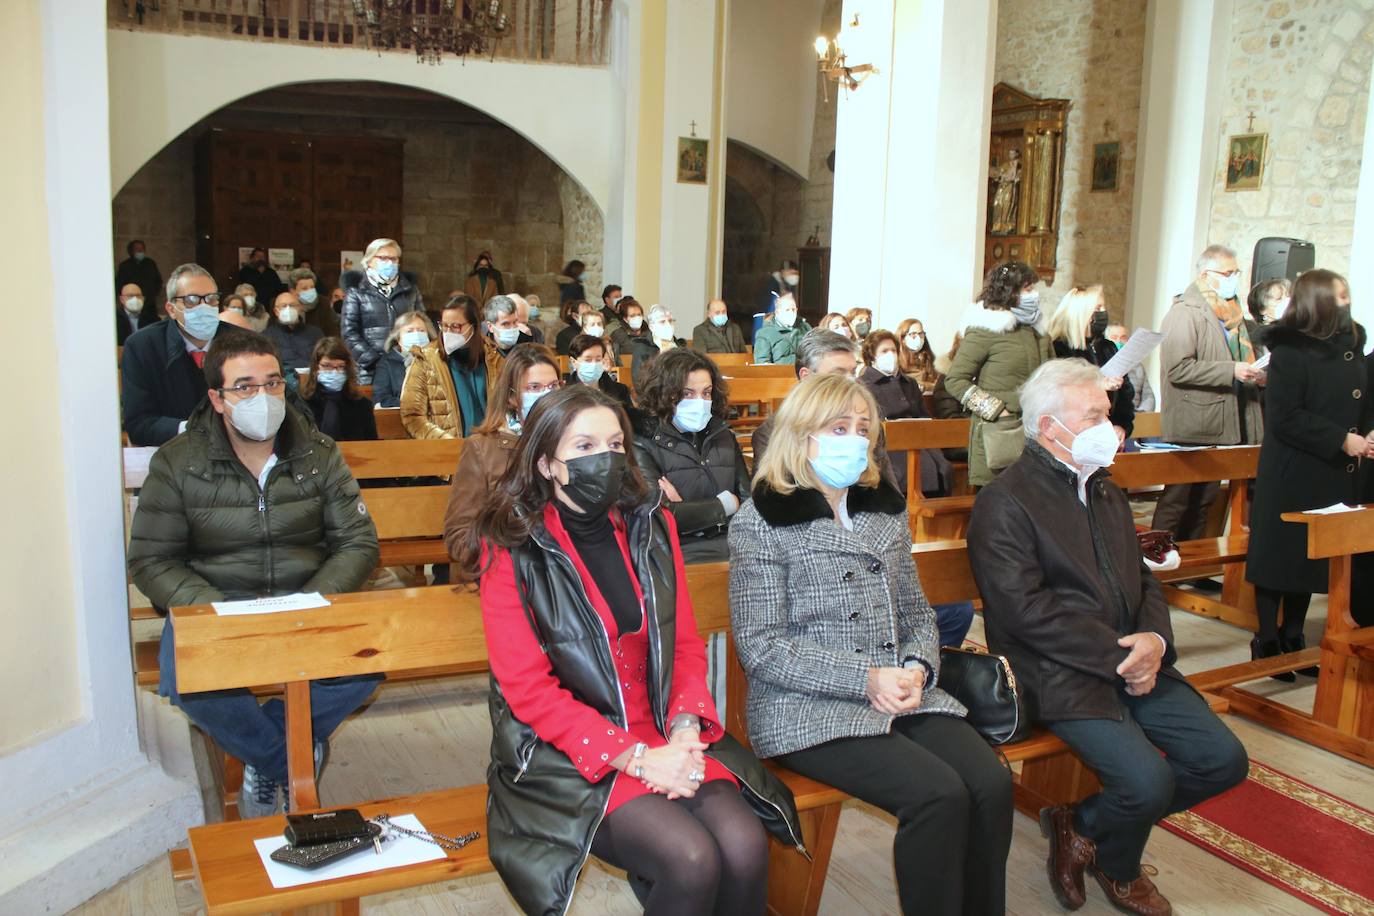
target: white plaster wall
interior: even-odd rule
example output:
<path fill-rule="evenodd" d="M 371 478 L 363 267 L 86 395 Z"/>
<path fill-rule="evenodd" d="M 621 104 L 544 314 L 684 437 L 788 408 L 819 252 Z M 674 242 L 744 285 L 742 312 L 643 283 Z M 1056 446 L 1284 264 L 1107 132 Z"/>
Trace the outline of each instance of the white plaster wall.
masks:
<path fill-rule="evenodd" d="M 980 273 L 997 0 L 846 0 L 843 16 L 846 25 L 859 12 L 861 27 L 841 33 L 852 63 L 873 63 L 880 69 L 857 90 L 839 99 L 831 275 L 831 303 L 872 303 L 878 326 L 892 328 L 908 317 L 921 318 L 936 350 L 946 350 L 961 317 L 976 292 Z"/>
<path fill-rule="evenodd" d="M 1356 319 L 1367 328 L 1374 327 L 1374 167 L 1361 170 L 1357 194 L 1350 272 L 1348 276 L 1352 292 L 1352 311 Z M 1374 164 L 1374 92 L 1366 100 L 1366 109 L 1362 162 Z M 1374 59 L 1371 59 L 1371 84 L 1374 85 Z"/>
<path fill-rule="evenodd" d="M 423 89 L 458 100 L 499 119 L 530 140 L 579 182 L 605 213 L 609 204 L 614 162 L 612 133 L 618 131 L 611 69 L 498 61 L 446 62 L 438 66 L 421 65 L 408 54 L 379 54 L 361 49 L 315 48 L 302 45 L 108 30 L 109 111 L 111 128 L 110 179 L 115 191 L 167 143 L 204 116 L 237 99 L 268 88 L 300 82 L 369 79 Z"/>
<path fill-rule="evenodd" d="M 58 722 L 0 760 L 0 903 L 2 913 L 63 912 L 175 844 L 201 813 L 196 785 L 171 780 L 140 749 L 129 648 L 123 546 L 122 486 L 115 358 L 108 331 L 109 273 L 70 269 L 71 264 L 108 264 L 111 231 L 104 5 L 100 0 L 26 0 L 41 12 L 43 72 L 41 91 L 46 162 L 31 178 L 43 186 L 47 209 L 46 233 L 39 214 L 28 215 L 32 225 L 13 234 L 28 238 L 32 260 L 51 277 L 51 300 L 33 303 L 38 353 L 49 347 L 60 356 L 60 370 L 49 374 L 60 406 L 38 421 L 32 433 L 39 440 L 57 438 L 60 457 L 46 471 L 61 482 L 65 498 L 29 508 L 24 498 L 44 499 L 43 490 L 12 494 L 12 522 L 43 514 L 60 519 L 58 537 L 43 547 L 68 558 L 65 589 L 54 582 L 51 606 L 26 606 L 25 614 L 74 617 L 76 641 L 67 647 L 76 664 L 80 709 L 75 723 Z M 6 573 L 15 593 L 25 576 L 42 576 L 49 570 L 37 567 Z M 6 659 L 25 647 L 17 640 L 6 644 Z"/>
<path fill-rule="evenodd" d="M 727 135 L 783 165 L 801 179 L 809 175 L 817 68 L 813 44 L 820 29 L 823 0 L 736 0 L 730 4 L 725 92 L 727 100 Z M 709 82 L 709 69 L 703 65 L 690 79 Z"/>
<path fill-rule="evenodd" d="M 711 211 L 708 185 L 677 183 L 677 138 L 691 135 L 691 122 L 696 121 L 696 135 L 717 143 L 721 139 L 711 136 L 710 125 L 713 111 L 711 65 L 715 35 L 716 0 L 677 0 L 668 7 L 667 51 L 664 63 L 665 68 L 659 302 L 672 310 L 680 336 L 688 337 L 692 327 L 703 320 L 708 293 L 706 265 L 712 260 L 706 249 L 710 236 Z"/>

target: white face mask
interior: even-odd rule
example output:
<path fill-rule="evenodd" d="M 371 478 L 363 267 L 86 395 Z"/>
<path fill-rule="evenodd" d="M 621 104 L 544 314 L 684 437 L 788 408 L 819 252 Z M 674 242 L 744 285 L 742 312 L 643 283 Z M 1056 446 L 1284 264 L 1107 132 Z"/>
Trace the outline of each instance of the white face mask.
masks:
<path fill-rule="evenodd" d="M 913 351 L 920 350 L 924 345 L 924 335 L 917 333 L 906 335 L 905 340 L 907 347 Z"/>
<path fill-rule="evenodd" d="M 446 354 L 450 354 L 466 345 L 470 336 L 447 331 L 443 332 L 443 342 Z"/>
<path fill-rule="evenodd" d="M 893 375 L 897 367 L 897 354 L 892 351 L 885 351 L 874 358 L 874 368 L 886 375 Z"/>
<path fill-rule="evenodd" d="M 790 328 L 794 326 L 797 315 L 795 311 L 789 310 L 780 310 L 775 312 L 775 321 L 780 328 Z"/>
<path fill-rule="evenodd" d="M 124 300 L 124 308 L 129 314 L 134 315 L 140 314 L 143 308 L 143 299 L 138 296 L 130 296 Z"/>
<path fill-rule="evenodd" d="M 1284 315 L 1288 308 L 1291 302 L 1291 297 L 1286 297 L 1281 299 L 1272 307 L 1270 321 L 1276 321 Z"/>
<path fill-rule="evenodd" d="M 253 295 L 246 295 L 243 297 L 246 307 L 250 309 L 254 308 L 256 301 L 256 297 Z"/>
<path fill-rule="evenodd" d="M 1112 465 L 1120 444 L 1113 426 L 1106 420 L 1075 434 L 1056 417 L 1052 417 L 1055 423 L 1074 437 L 1070 451 L 1073 461 L 1081 467 L 1105 468 Z"/>
<path fill-rule="evenodd" d="M 583 328 L 583 333 L 592 337 L 599 338 L 604 335 L 604 327 L 598 323 L 594 325 L 589 325 Z"/>
<path fill-rule="evenodd" d="M 673 323 L 669 322 L 661 322 L 651 325 L 651 331 L 655 340 L 671 340 L 675 338 L 675 328 Z"/>
<path fill-rule="evenodd" d="M 644 321 L 643 316 L 636 315 L 627 318 L 627 322 L 630 328 L 637 331 L 642 328 Z"/>
<path fill-rule="evenodd" d="M 284 398 L 270 395 L 265 391 L 259 390 L 257 394 L 235 404 L 228 404 L 230 422 L 244 437 L 256 441 L 267 441 L 275 436 L 284 419 L 286 410 Z"/>
<path fill-rule="evenodd" d="M 299 316 L 298 310 L 291 306 L 286 306 L 281 309 L 278 314 L 278 322 L 287 325 L 295 324 Z"/>
<path fill-rule="evenodd" d="M 794 273 L 788 273 L 783 275 L 783 282 L 789 286 L 796 286 L 799 282 L 799 275 Z"/>

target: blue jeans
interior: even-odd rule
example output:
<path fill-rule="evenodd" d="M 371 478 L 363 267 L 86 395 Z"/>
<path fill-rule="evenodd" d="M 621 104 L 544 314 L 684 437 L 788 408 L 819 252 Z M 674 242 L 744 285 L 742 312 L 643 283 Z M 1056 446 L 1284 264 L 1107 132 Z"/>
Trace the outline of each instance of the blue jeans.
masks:
<path fill-rule="evenodd" d="M 287 768 L 284 702 L 279 698 L 272 698 L 261 704 L 250 690 L 242 688 L 180 695 L 177 691 L 172 620 L 169 616 L 164 626 L 159 651 L 160 680 L 159 693 L 170 700 L 227 752 L 270 779 L 286 782 Z M 379 674 L 324 679 L 311 682 L 312 731 L 316 742 L 325 742 L 346 717 L 365 703 L 384 676 Z"/>
<path fill-rule="evenodd" d="M 961 645 L 971 625 L 975 612 L 973 602 L 957 602 L 945 604 L 934 605 L 940 647 L 957 647 Z"/>
<path fill-rule="evenodd" d="M 1065 741 L 1102 782 L 1102 790 L 1077 804 L 1074 815 L 1074 830 L 1097 843 L 1097 867 L 1112 880 L 1127 882 L 1139 877 L 1141 856 L 1154 823 L 1165 816 L 1187 809 L 1240 783 L 1248 773 L 1248 758 L 1244 747 L 1193 688 L 1175 678 L 1161 675 L 1151 693 L 1139 698 L 1125 693 L 1124 683 L 1117 689 L 1125 712 L 1122 721 L 1099 719 L 1048 722 L 1048 729 Z"/>

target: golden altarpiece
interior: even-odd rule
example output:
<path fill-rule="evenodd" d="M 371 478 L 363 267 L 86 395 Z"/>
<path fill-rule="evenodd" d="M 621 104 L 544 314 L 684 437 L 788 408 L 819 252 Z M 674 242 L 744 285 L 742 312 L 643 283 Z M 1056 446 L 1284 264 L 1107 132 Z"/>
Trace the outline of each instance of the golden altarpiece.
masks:
<path fill-rule="evenodd" d="M 1035 269 L 1046 283 L 1054 283 L 1062 190 L 1066 124 L 1070 103 L 1067 99 L 1037 99 L 1005 83 L 998 83 L 993 91 L 985 257 L 985 270 L 1007 259 L 1022 260 Z"/>

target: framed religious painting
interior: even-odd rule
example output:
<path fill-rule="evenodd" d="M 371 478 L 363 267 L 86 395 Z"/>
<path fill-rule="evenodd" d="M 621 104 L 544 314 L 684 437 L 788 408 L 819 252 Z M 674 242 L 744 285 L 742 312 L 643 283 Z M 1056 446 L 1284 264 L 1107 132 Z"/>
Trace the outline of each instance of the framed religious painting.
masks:
<path fill-rule="evenodd" d="M 1265 157 L 1267 146 L 1267 134 L 1262 133 L 1229 136 L 1227 151 L 1225 191 L 1244 191 L 1260 189 L 1265 165 Z"/>
<path fill-rule="evenodd" d="M 1090 190 L 1094 192 L 1105 191 L 1116 191 L 1119 186 L 1120 141 L 1096 143 L 1093 148 L 1093 155 Z"/>
<path fill-rule="evenodd" d="M 680 137 L 678 145 L 678 159 L 677 182 L 684 183 L 707 184 L 707 176 L 708 140 L 704 138 Z"/>

